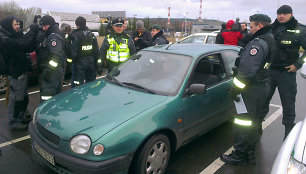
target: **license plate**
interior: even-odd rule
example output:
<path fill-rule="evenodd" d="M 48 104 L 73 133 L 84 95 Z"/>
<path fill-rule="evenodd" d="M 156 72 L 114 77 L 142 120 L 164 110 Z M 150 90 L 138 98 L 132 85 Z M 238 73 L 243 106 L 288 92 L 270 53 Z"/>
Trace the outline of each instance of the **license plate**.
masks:
<path fill-rule="evenodd" d="M 40 147 L 38 144 L 34 143 L 34 149 L 46 160 L 54 166 L 55 166 L 54 156 L 50 154 Z"/>

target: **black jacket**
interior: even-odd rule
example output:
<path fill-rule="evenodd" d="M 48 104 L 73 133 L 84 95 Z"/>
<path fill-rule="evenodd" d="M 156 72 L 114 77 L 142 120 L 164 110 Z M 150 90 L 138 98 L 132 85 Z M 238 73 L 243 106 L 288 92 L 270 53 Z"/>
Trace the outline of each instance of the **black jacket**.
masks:
<path fill-rule="evenodd" d="M 12 76 L 16 78 L 21 75 L 27 71 L 26 53 L 30 53 L 30 52 L 34 51 L 36 38 L 35 37 L 35 33 L 30 30 L 27 34 L 23 35 L 21 32 L 17 33 L 13 30 L 12 26 L 12 22 L 15 18 L 7 18 L 6 20 L 2 21 L 0 31 L 0 41 L 2 46 L 1 49 L 2 54 L 7 62 L 9 66 L 9 71 L 10 71 L 8 75 Z"/>
<path fill-rule="evenodd" d="M 169 42 L 165 36 L 164 37 L 163 32 L 161 29 L 160 32 L 159 32 L 153 36 L 151 43 L 151 46 L 166 44 L 170 43 Z"/>
<path fill-rule="evenodd" d="M 152 40 L 151 34 L 147 31 L 145 31 L 141 33 L 137 32 L 139 31 L 134 31 L 132 34 L 132 38 L 134 42 L 135 43 L 136 51 L 138 51 L 150 46 L 151 46 L 151 38 Z M 138 38 L 138 40 L 136 41 L 134 40 L 137 36 Z"/>
<path fill-rule="evenodd" d="M 299 50 L 301 45 L 305 51 L 306 47 L 306 27 L 303 25 L 299 24 L 297 20 L 293 17 L 287 23 L 283 24 L 279 23 L 276 18 L 276 20 L 272 25 L 272 29 L 276 42 L 278 50 L 278 54 L 276 58 L 272 62 L 271 68 L 278 69 L 285 69 L 284 67 L 288 66 L 293 64 L 297 69 L 301 68 L 301 67 L 303 63 L 303 59 L 302 58 L 306 56 L 306 51 L 299 59 Z"/>
<path fill-rule="evenodd" d="M 271 62 L 271 59 L 274 59 L 276 50 L 276 44 L 273 36 L 272 31 L 270 26 L 266 26 L 259 30 L 251 37 L 250 41 L 240 53 L 239 58 L 240 58 L 240 62 L 238 66 L 238 75 L 235 77 L 245 84 L 257 84 L 262 82 L 268 79 L 268 69 L 269 67 L 267 63 Z"/>
<path fill-rule="evenodd" d="M 38 61 L 39 67 L 43 69 L 43 68 L 50 67 L 49 62 L 51 60 L 55 61 L 59 65 L 56 67 L 62 67 L 64 66 L 65 58 L 65 33 L 59 30 L 58 25 L 59 24 L 55 24 L 51 26 L 50 26 L 46 32 L 44 40 L 44 42 L 40 45 L 38 57 Z"/>
<path fill-rule="evenodd" d="M 70 50 L 73 61 L 76 61 L 81 58 L 86 57 L 93 57 L 97 62 L 97 60 L 99 56 L 99 48 L 98 43 L 96 38 L 89 30 L 86 26 L 85 27 L 79 28 L 75 30 L 71 33 L 71 37 L 69 37 L 71 40 Z M 90 49 L 85 49 L 81 47 L 84 46 L 91 46 Z"/>

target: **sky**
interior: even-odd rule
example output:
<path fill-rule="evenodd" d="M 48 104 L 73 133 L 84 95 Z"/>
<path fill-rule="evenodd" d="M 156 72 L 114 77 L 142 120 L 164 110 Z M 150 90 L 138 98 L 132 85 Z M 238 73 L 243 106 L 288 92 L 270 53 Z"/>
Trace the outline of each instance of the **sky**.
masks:
<path fill-rule="evenodd" d="M 92 11 L 126 11 L 127 17 L 132 17 L 141 18 L 148 17 L 153 18 L 157 17 L 166 18 L 168 17 L 168 8 L 170 5 L 170 18 L 185 18 L 197 19 L 199 18 L 200 4 L 200 0 L 111 0 L 52 0 L 48 1 L 44 0 L 14 0 L 17 4 L 23 8 L 35 7 L 42 8 L 43 12 L 50 11 L 70 12 L 84 14 L 91 14 Z M 249 16 L 256 13 L 261 13 L 266 14 L 271 17 L 272 21 L 274 21 L 276 17 L 276 11 L 278 7 L 285 4 L 290 5 L 293 9 L 293 13 L 296 19 L 301 23 L 306 24 L 306 15 L 305 10 L 306 4 L 306 0 L 257 0 L 253 1 L 249 0 L 202 0 L 202 19 L 214 19 L 223 21 L 227 21 L 231 19 L 235 20 L 238 16 L 242 22 L 244 21 L 248 22 Z M 8 2 L 8 0 L 0 0 L 0 2 Z"/>

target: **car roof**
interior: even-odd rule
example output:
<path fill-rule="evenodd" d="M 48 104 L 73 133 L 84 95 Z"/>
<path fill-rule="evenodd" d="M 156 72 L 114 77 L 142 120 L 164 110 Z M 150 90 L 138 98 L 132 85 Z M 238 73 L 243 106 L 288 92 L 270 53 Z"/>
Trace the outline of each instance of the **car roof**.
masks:
<path fill-rule="evenodd" d="M 197 36 L 207 36 L 205 35 L 212 36 L 217 36 L 218 33 L 212 33 L 214 32 L 210 33 L 195 33 L 188 36 L 186 37 Z"/>
<path fill-rule="evenodd" d="M 144 49 L 142 50 L 147 51 L 151 51 L 167 53 L 171 53 L 184 55 L 191 56 L 195 58 L 196 58 L 204 54 L 221 51 L 228 50 L 232 50 L 239 51 L 240 49 L 241 48 L 237 46 L 218 44 L 196 44 L 190 43 L 192 44 L 175 44 L 165 45 L 155 46 Z"/>

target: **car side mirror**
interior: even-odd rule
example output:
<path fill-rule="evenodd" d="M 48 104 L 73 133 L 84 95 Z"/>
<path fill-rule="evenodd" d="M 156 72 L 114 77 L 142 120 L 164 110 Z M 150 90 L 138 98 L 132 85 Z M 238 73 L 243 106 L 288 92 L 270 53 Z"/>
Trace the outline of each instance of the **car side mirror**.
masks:
<path fill-rule="evenodd" d="M 189 88 L 187 90 L 187 94 L 191 95 L 192 94 L 204 94 L 206 91 L 206 86 L 203 84 L 191 84 Z"/>

